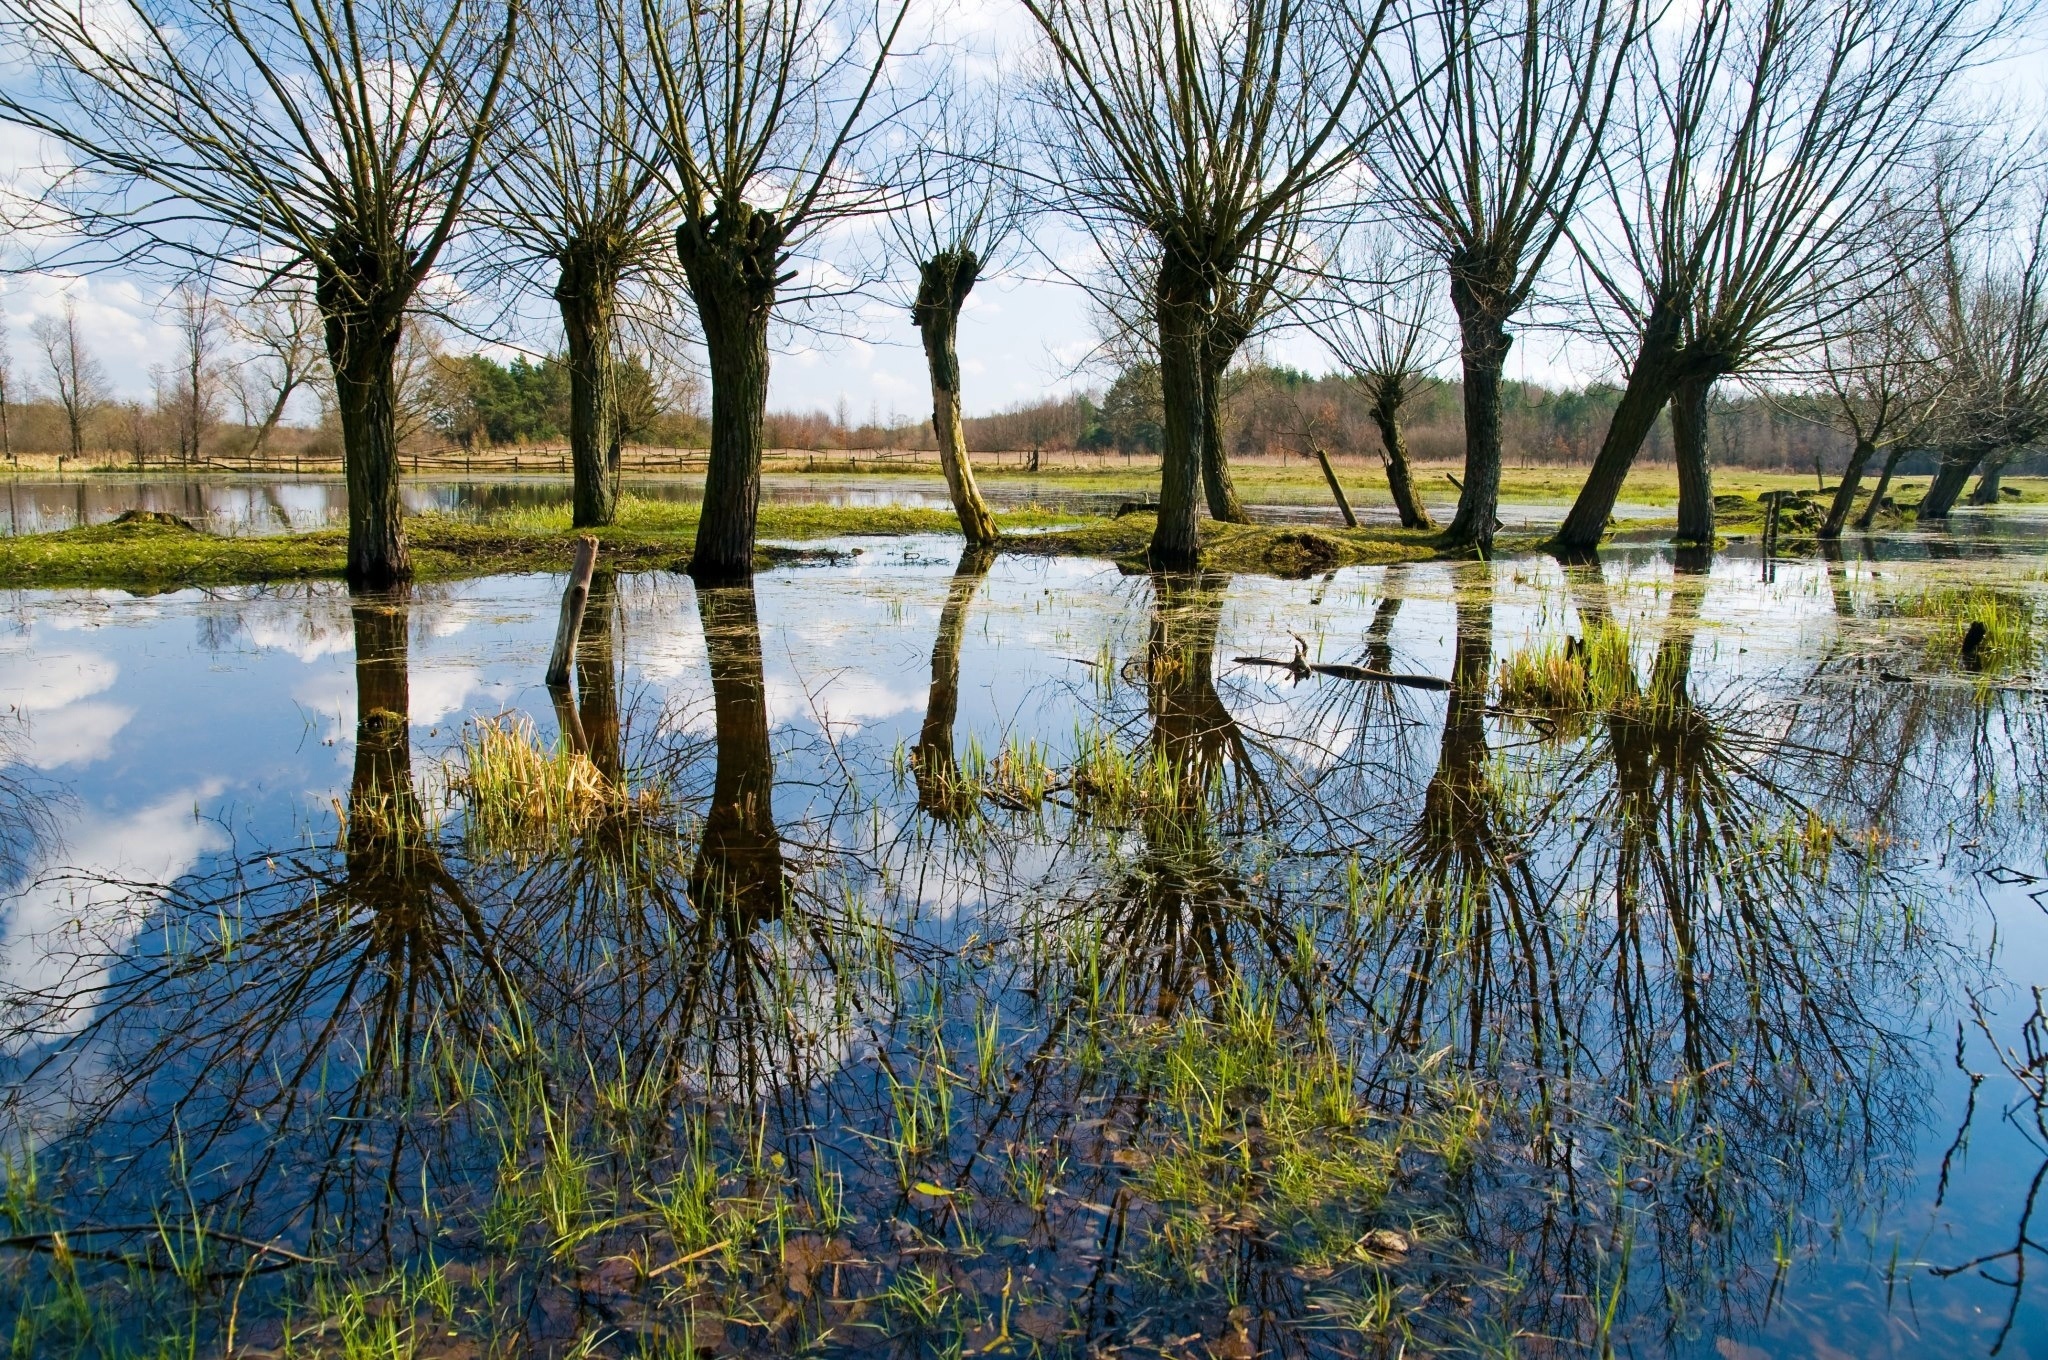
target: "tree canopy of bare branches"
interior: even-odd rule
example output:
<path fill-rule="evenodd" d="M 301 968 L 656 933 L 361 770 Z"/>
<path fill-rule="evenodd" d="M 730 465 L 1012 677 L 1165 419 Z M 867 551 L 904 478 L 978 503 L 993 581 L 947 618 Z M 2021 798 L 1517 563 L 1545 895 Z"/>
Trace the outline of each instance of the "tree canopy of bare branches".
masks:
<path fill-rule="evenodd" d="M 63 412 L 69 444 L 69 455 L 74 461 L 83 458 L 84 425 L 92 412 L 106 399 L 105 372 L 87 347 L 80 327 L 75 302 L 67 299 L 61 316 L 39 318 L 32 330 L 43 355 L 50 383 L 49 392 Z"/>
<path fill-rule="evenodd" d="M 2048 190 L 2037 174 L 1980 230 L 1943 232 L 1939 253 L 1917 287 L 1918 304 L 1948 389 L 1929 432 L 1941 455 L 1935 476 L 1918 508 L 1919 520 L 1945 519 L 1971 474 L 1982 471 L 1983 500 L 1994 497 L 2004 463 L 2017 451 L 2036 444 L 2048 433 Z"/>
<path fill-rule="evenodd" d="M 1430 260 L 1404 248 L 1389 230 L 1371 234 L 1356 248 L 1335 255 L 1324 273 L 1315 306 L 1317 335 L 1342 370 L 1366 392 L 1384 453 L 1390 492 L 1404 528 L 1431 529 L 1437 527 L 1416 491 L 1401 422 L 1401 410 L 1442 360 L 1445 347 L 1436 324 L 1435 279 Z"/>
<path fill-rule="evenodd" d="M 767 335 L 778 291 L 798 275 L 788 266 L 802 237 L 830 223 L 874 210 L 882 192 L 850 171 L 851 159 L 892 113 L 875 99 L 894 63 L 910 0 L 641 0 L 653 76 L 652 101 L 661 147 L 679 191 L 678 257 L 701 324 L 712 385 L 711 435 L 703 508 L 689 571 L 700 584 L 746 578 L 752 570 L 769 365 Z"/>
<path fill-rule="evenodd" d="M 1164 402 L 1164 454 L 1158 520 L 1150 550 L 1155 567 L 1185 569 L 1199 561 L 1198 503 L 1203 441 L 1211 424 L 1204 359 L 1224 291 L 1258 241 L 1270 239 L 1276 223 L 1326 191 L 1351 167 L 1372 126 L 1362 107 L 1375 45 L 1388 22 L 1388 0 L 1359 7 L 1321 0 L 1022 0 L 1043 35 L 1052 67 L 1037 87 L 1047 131 L 1049 178 L 1061 185 L 1069 207 L 1104 227 L 1141 230 L 1155 253 L 1151 303 Z"/>
<path fill-rule="evenodd" d="M 1587 481 L 1557 537 L 1559 547 L 1580 552 L 1598 544 L 1629 466 L 1660 411 L 1669 403 L 1680 479 L 1679 538 L 1710 542 L 1715 524 L 1704 427 L 1713 384 L 1811 344 L 1816 320 L 1894 282 L 1850 269 L 1886 218 L 1913 211 L 1912 187 L 1936 152 L 1935 110 L 2000 29 L 2001 17 L 1968 0 L 1708 0 L 1640 46 L 1628 112 L 1603 152 L 1604 211 L 1583 233 L 1580 256 L 1595 284 L 1596 311 L 1617 318 L 1609 338 L 1627 357 L 1626 390 Z"/>
<path fill-rule="evenodd" d="M 634 71 L 648 60 L 637 8 L 630 0 L 534 0 L 531 19 L 511 66 L 505 114 L 479 195 L 479 214 L 512 254 L 493 263 L 523 273 L 538 263 L 552 269 L 551 291 L 563 324 L 568 379 L 573 523 L 577 528 L 610 524 L 616 516 L 622 436 L 616 367 L 623 291 L 636 284 L 663 281 L 679 205 L 664 169 L 657 122 L 639 97 Z M 669 290 L 657 286 L 649 305 L 665 307 Z"/>
<path fill-rule="evenodd" d="M 1490 545 L 1497 521 L 1501 465 L 1501 382 L 1512 339 L 1508 324 L 1526 305 L 1575 210 L 1582 187 L 1594 170 L 1611 111 L 1647 8 L 1636 0 L 1448 0 L 1408 20 L 1380 63 L 1379 99 L 1386 111 L 1387 195 L 1423 245 L 1442 260 L 1459 329 L 1466 425 L 1465 469 L 1458 510 L 1447 532 L 1454 541 Z"/>
<path fill-rule="evenodd" d="M 514 45 L 523 0 L 119 0 L 111 7 L 80 7 L 69 0 L 6 0 L 4 30 L 35 77 L 0 94 L 0 117 L 50 138 L 71 157 L 48 200 L 58 217 L 44 226 L 70 234 L 74 253 L 91 258 L 195 260 L 277 275 L 310 273 L 338 398 L 350 504 L 348 576 L 355 585 L 387 585 L 412 573 L 401 522 L 391 368 L 408 308 L 461 218 Z"/>

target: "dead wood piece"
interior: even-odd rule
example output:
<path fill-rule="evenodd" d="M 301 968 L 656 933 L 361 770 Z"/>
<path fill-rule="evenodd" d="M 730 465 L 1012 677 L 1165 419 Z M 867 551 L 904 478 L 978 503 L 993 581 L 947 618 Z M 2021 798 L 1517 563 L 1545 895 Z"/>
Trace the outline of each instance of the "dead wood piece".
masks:
<path fill-rule="evenodd" d="M 569 582 L 564 594 L 558 629 L 545 679 L 550 687 L 567 685 L 598 551 L 596 537 L 585 535 L 576 540 Z"/>

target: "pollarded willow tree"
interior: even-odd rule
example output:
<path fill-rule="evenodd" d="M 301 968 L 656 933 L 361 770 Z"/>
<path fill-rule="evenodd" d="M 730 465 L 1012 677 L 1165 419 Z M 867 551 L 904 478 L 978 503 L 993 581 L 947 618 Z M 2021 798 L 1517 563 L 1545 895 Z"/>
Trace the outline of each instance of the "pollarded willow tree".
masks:
<path fill-rule="evenodd" d="M 1445 0 L 1402 25 L 1402 40 L 1382 61 L 1378 98 L 1386 109 L 1387 196 L 1406 221 L 1417 244 L 1437 255 L 1446 272 L 1460 337 L 1466 449 L 1461 498 L 1446 535 L 1456 542 L 1490 546 L 1496 528 L 1502 461 L 1501 385 L 1513 337 L 1508 326 L 1529 302 L 1595 168 L 1608 120 L 1649 8 L 1637 0 Z"/>
<path fill-rule="evenodd" d="M 1847 310 L 1818 320 L 1818 344 L 1806 360 L 1818 364 L 1818 391 L 1815 395 L 1822 420 L 1852 440 L 1851 454 L 1817 535 L 1825 541 L 1840 538 L 1872 460 L 1882 451 L 1886 457 L 1863 524 L 1865 528 L 1880 507 L 1901 454 L 1921 440 L 1944 401 L 1945 385 L 1915 299 L 1920 291 L 1908 277 L 1897 286 L 1859 300 Z"/>
<path fill-rule="evenodd" d="M 1436 323 L 1434 271 L 1410 252 L 1400 249 L 1391 232 L 1376 232 L 1358 248 L 1334 253 L 1324 272 L 1315 304 L 1315 332 L 1342 370 L 1367 395 L 1374 424 L 1381 440 L 1390 492 L 1404 528 L 1429 530 L 1436 527 L 1414 484 L 1401 421 L 1401 410 L 1415 393 L 1433 381 L 1432 373 L 1447 356 Z"/>
<path fill-rule="evenodd" d="M 1049 154 L 1048 179 L 1061 186 L 1068 206 L 1106 231 L 1143 231 L 1154 255 L 1150 303 L 1163 392 L 1164 453 L 1158 519 L 1150 549 L 1154 566 L 1175 569 L 1196 565 L 1203 439 L 1211 422 L 1204 381 L 1205 349 L 1223 292 L 1258 242 L 1270 238 L 1276 223 L 1326 192 L 1350 168 L 1373 128 L 1364 99 L 1375 46 L 1387 24 L 1391 0 L 1369 0 L 1362 6 L 1324 0 L 1022 0 L 1046 40 L 1052 68 L 1037 85 Z"/>
<path fill-rule="evenodd" d="M 264 277 L 309 274 L 322 320 L 342 431 L 349 509 L 348 577 L 354 585 L 383 586 L 411 575 L 401 516 L 393 366 L 408 309 L 461 219 L 514 46 L 523 0 L 125 0 L 89 9 L 70 0 L 6 0 L 0 25 L 31 74 L 0 93 L 0 117 L 47 137 L 70 157 L 45 201 L 73 236 L 71 259 L 201 262 Z"/>
<path fill-rule="evenodd" d="M 701 586 L 751 577 L 758 511 L 763 432 L 769 373 L 769 328 L 780 290 L 799 274 L 789 266 L 803 239 L 830 223 L 875 210 L 885 191 L 846 169 L 853 154 L 899 112 L 893 100 L 878 100 L 910 11 L 910 0 L 640 0 L 653 72 L 648 102 L 657 122 L 662 153 L 678 183 L 680 215 L 674 241 L 707 350 L 712 391 L 710 446 L 702 512 L 688 571 Z"/>
<path fill-rule="evenodd" d="M 562 321 L 568 382 L 573 522 L 579 528 L 613 523 L 619 494 L 622 431 L 617 372 L 622 311 L 634 286 L 662 282 L 678 211 L 675 192 L 663 171 L 658 126 L 649 116 L 630 72 L 645 65 L 647 52 L 633 0 L 533 0 L 533 20 L 511 67 L 505 111 L 479 198 L 479 214 L 516 253 L 493 262 L 524 273 L 538 265 L 553 272 L 551 292 Z M 652 305 L 660 306 L 667 291 L 656 285 Z"/>
<path fill-rule="evenodd" d="M 1929 205 L 1915 196 L 1942 131 L 1935 120 L 1958 79 L 2002 28 L 2003 16 L 1983 10 L 1981 0 L 1710 0 L 1641 46 L 1628 118 L 1603 155 L 1606 210 L 1582 236 L 1580 252 L 1612 345 L 1627 358 L 1625 387 L 1593 467 L 1555 542 L 1562 550 L 1585 551 L 1597 546 L 1634 457 L 1668 402 L 1679 474 L 1678 538 L 1711 542 L 1715 525 L 1705 426 L 1714 383 L 1751 372 L 1813 343 L 1817 324 L 1897 282 L 1891 271 L 1858 272 L 1874 232 Z"/>
<path fill-rule="evenodd" d="M 1300 203 L 1282 213 L 1269 230 L 1244 249 L 1233 266 L 1217 283 L 1199 347 L 1203 426 L 1199 441 L 1201 486 L 1211 519 L 1245 525 L 1254 521 L 1237 493 L 1230 469 L 1227 423 L 1230 369 L 1249 340 L 1287 322 L 1315 272 L 1305 255 Z M 1159 348 L 1155 305 L 1158 264 L 1153 242 L 1144 233 L 1125 233 L 1121 239 L 1096 239 L 1103 267 L 1085 284 L 1097 306 L 1102 333 L 1100 351 L 1124 369 L 1153 362 Z"/>
<path fill-rule="evenodd" d="M 1945 233 L 1941 250 L 1918 284 L 1919 308 L 1949 390 L 1929 433 L 1940 454 L 1935 475 L 1916 513 L 1921 521 L 1946 519 L 1972 473 L 1980 475 L 1981 503 L 1995 501 L 2002 467 L 2015 454 L 2048 438 L 2048 190 L 2036 176 L 1976 230 Z"/>
<path fill-rule="evenodd" d="M 957 344 L 960 315 L 974 286 L 997 268 L 1014 243 L 1023 214 L 1017 187 L 1003 164 L 1008 136 L 998 91 L 981 100 L 963 101 L 947 89 L 933 102 L 933 116 L 910 132 L 914 139 L 893 179 L 911 188 L 910 199 L 889 217 L 897 254 L 915 271 L 917 280 L 910 311 L 926 356 L 933 403 L 932 423 L 941 466 L 963 535 L 970 548 L 991 546 L 1000 538 L 993 515 L 978 487 L 967 448 L 962 417 L 962 386 Z"/>

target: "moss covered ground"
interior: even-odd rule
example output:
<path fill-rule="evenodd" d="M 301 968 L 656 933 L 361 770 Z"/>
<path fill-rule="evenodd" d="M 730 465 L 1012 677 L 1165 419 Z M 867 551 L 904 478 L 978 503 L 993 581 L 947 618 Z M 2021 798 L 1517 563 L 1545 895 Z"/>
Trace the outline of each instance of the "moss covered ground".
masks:
<path fill-rule="evenodd" d="M 345 566 L 346 534 L 340 529 L 262 537 L 221 537 L 162 520 L 142 520 L 0 539 L 0 587 L 112 587 L 139 591 L 339 577 Z M 424 581 L 564 568 L 573 535 L 566 507 L 505 511 L 479 523 L 436 514 L 410 516 L 406 524 L 417 576 Z M 1394 529 L 1312 530 L 1209 524 L 1204 529 L 1206 558 L 1216 569 L 1293 575 L 1353 564 L 1426 559 L 1441 552 L 1433 537 Z M 761 567 L 789 560 L 786 544 L 845 537 L 954 532 L 957 523 L 947 510 L 764 505 L 760 511 Z M 999 516 L 1010 552 L 1141 560 L 1154 524 L 1148 513 L 1109 518 L 1025 508 Z M 620 569 L 679 569 L 688 557 L 697 523 L 698 506 L 628 497 L 616 525 L 597 531 L 605 561 Z"/>

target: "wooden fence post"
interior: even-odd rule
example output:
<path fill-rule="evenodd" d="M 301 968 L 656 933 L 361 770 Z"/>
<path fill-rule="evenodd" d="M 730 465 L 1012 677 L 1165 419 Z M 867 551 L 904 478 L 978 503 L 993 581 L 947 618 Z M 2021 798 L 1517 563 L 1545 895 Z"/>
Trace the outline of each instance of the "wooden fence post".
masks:
<path fill-rule="evenodd" d="M 566 686 L 569 682 L 570 671 L 598 551 L 598 542 L 595 537 L 586 535 L 576 539 L 570 579 L 563 598 L 558 629 L 545 680 L 550 687 Z"/>

